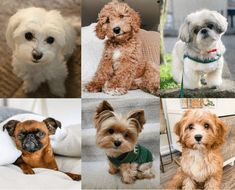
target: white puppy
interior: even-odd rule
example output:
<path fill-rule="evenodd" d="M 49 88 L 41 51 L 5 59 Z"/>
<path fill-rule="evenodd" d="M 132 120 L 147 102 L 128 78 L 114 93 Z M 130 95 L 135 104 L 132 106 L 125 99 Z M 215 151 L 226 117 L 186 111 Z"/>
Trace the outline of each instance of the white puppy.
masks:
<path fill-rule="evenodd" d="M 190 14 L 186 17 L 184 22 L 181 26 L 179 32 L 179 36 L 180 40 L 175 44 L 173 51 L 173 78 L 177 83 L 181 83 L 182 77 L 183 76 L 184 88 L 193 89 L 200 88 L 201 84 L 206 85 L 210 88 L 214 88 L 220 86 L 222 83 L 223 55 L 225 51 L 225 48 L 221 40 L 221 36 L 225 33 L 228 24 L 226 18 L 219 13 L 215 11 L 206 10 L 202 10 Z"/>
<path fill-rule="evenodd" d="M 9 21 L 6 32 L 6 38 L 8 46 L 12 49 L 13 53 L 12 63 L 14 71 L 14 73 L 24 81 L 24 85 L 23 86 L 26 93 L 35 91 L 41 83 L 47 81 L 50 89 L 53 94 L 62 97 L 66 94 L 65 85 L 65 80 L 68 73 L 66 63 L 67 60 L 74 50 L 76 33 L 72 26 L 64 19 L 58 11 L 54 10 L 48 11 L 42 8 L 31 7 L 31 8 L 22 9 L 12 16 Z"/>

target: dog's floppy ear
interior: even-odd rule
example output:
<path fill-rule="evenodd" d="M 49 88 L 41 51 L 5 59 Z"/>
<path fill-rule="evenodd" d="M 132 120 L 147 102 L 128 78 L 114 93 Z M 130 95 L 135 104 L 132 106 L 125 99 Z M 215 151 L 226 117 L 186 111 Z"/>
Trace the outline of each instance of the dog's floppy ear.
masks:
<path fill-rule="evenodd" d="M 99 105 L 96 110 L 96 113 L 94 119 L 95 123 L 95 127 L 98 129 L 99 128 L 101 123 L 105 120 L 109 118 L 114 116 L 113 112 L 114 110 L 112 106 L 106 101 L 104 101 L 106 100 L 102 101 Z"/>
<path fill-rule="evenodd" d="M 65 55 L 71 55 L 73 52 L 75 48 L 76 36 L 76 32 L 73 26 L 67 21 L 66 20 L 64 25 L 65 37 Z"/>
<path fill-rule="evenodd" d="M 5 37 L 6 35 L 6 40 L 9 47 L 13 50 L 14 50 L 14 33 L 16 29 L 17 29 L 20 24 L 22 20 L 22 17 L 20 11 L 17 12 L 17 13 L 10 17 L 7 27 Z"/>
<path fill-rule="evenodd" d="M 145 123 L 146 122 L 145 117 L 144 110 L 137 110 L 129 112 L 127 117 L 128 119 L 132 119 L 132 121 L 137 121 L 138 131 L 141 132 L 143 128 L 143 126 Z"/>
<path fill-rule="evenodd" d="M 99 15 L 98 21 L 95 29 L 96 35 L 99 39 L 104 39 L 106 35 L 106 34 L 103 30 L 102 28 L 103 22 L 102 20 L 105 18 L 101 18 L 101 15 Z"/>
<path fill-rule="evenodd" d="M 180 26 L 179 33 L 179 38 L 184 42 L 189 43 L 191 40 L 190 32 L 189 30 L 189 26 L 190 22 L 188 21 L 188 17 L 185 18 L 187 19 L 185 19 L 183 24 Z"/>
<path fill-rule="evenodd" d="M 183 115 L 180 121 L 177 122 L 174 127 L 174 131 L 177 136 L 180 136 L 182 131 L 182 126 L 184 123 L 184 118 L 188 116 L 192 110 L 187 110 Z"/>
<path fill-rule="evenodd" d="M 214 114 L 215 122 L 215 124 L 217 128 L 217 140 L 216 138 L 215 146 L 219 146 L 223 144 L 224 143 L 224 139 L 226 134 L 228 130 L 228 126 L 219 118 Z"/>
<path fill-rule="evenodd" d="M 222 15 L 218 12 L 216 11 L 211 11 L 211 12 L 213 15 L 217 22 L 216 22 L 218 27 L 217 31 L 220 33 L 222 33 L 226 32 L 228 25 L 227 19 Z"/>
<path fill-rule="evenodd" d="M 55 134 L 56 130 L 58 127 L 61 128 L 61 122 L 58 122 L 60 121 L 53 119 L 55 118 L 49 118 L 51 117 L 47 118 L 44 120 L 43 121 L 46 125 L 49 131 L 49 135 L 51 135 Z"/>
<path fill-rule="evenodd" d="M 139 13 L 132 9 L 131 8 L 130 15 L 130 16 L 132 20 L 131 25 L 134 32 L 137 33 L 140 29 L 141 21 Z"/>
<path fill-rule="evenodd" d="M 72 54 L 75 48 L 76 43 L 76 33 L 75 29 L 70 22 L 70 20 L 63 18 L 63 17 L 59 11 L 55 10 L 51 10 L 47 13 L 55 20 L 59 20 L 57 21 L 58 23 L 59 21 L 61 28 L 54 28 L 55 32 L 59 33 L 59 37 L 57 37 L 57 40 L 62 42 L 59 43 L 63 45 L 63 47 L 64 55 L 68 57 Z M 59 31 L 61 30 L 62 29 L 62 31 L 65 33 L 62 35 L 63 34 Z"/>
<path fill-rule="evenodd" d="M 12 136 L 14 136 L 14 132 L 17 124 L 20 123 L 19 121 L 15 120 L 11 120 L 7 122 L 3 127 L 3 131 L 6 129 L 7 130 L 9 135 Z"/>
<path fill-rule="evenodd" d="M 176 123 L 174 127 L 174 131 L 177 136 L 180 136 L 181 132 L 181 123 L 182 125 L 181 121 L 180 121 Z"/>

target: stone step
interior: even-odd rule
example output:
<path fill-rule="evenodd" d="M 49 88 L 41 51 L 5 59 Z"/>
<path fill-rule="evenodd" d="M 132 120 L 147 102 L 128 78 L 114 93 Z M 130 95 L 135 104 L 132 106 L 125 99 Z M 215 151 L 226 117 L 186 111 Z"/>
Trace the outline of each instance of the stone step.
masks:
<path fill-rule="evenodd" d="M 222 85 L 218 88 L 214 89 L 208 88 L 203 88 L 194 90 L 184 89 L 185 98 L 229 98 L 234 98 L 235 96 L 235 83 L 231 74 L 228 67 L 227 63 L 225 61 L 223 69 L 223 73 L 222 78 L 223 76 L 223 81 Z M 180 90 L 180 88 L 176 88 L 178 89 L 161 90 L 160 95 L 161 93 L 161 98 L 179 98 Z"/>

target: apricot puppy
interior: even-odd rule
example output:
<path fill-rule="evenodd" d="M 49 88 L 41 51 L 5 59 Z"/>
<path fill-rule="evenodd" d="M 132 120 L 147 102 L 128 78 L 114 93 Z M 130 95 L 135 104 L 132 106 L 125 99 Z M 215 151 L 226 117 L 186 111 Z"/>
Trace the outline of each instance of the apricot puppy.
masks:
<path fill-rule="evenodd" d="M 220 189 L 221 180 L 223 172 L 223 159 L 220 150 L 221 146 L 224 142 L 224 138 L 227 130 L 227 127 L 216 115 L 204 110 L 189 110 L 184 114 L 182 119 L 175 125 L 175 132 L 179 137 L 179 141 L 182 146 L 182 156 L 180 162 L 180 167 L 175 175 L 171 181 L 167 184 L 167 189 L 179 189 L 181 188 L 186 190 L 193 189 L 197 189 L 199 184 L 201 186 L 208 190 L 211 189 Z"/>

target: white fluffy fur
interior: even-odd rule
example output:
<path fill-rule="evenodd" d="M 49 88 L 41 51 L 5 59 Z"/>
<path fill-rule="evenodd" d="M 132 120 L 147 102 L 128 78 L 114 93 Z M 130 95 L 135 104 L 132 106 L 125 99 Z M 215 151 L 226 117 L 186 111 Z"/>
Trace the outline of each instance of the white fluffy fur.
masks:
<path fill-rule="evenodd" d="M 189 14 L 180 28 L 179 32 L 179 36 L 180 40 L 175 44 L 173 51 L 173 71 L 172 69 L 174 79 L 177 83 L 181 83 L 182 78 L 183 68 L 184 66 L 184 88 L 193 89 L 200 88 L 201 84 L 200 79 L 202 74 L 204 74 L 207 83 L 207 87 L 219 87 L 222 83 L 223 56 L 225 48 L 221 40 L 221 36 L 225 33 L 228 24 L 225 17 L 224 17 L 219 13 L 215 11 L 206 10 L 202 10 L 194 13 Z M 221 58 L 217 61 L 211 63 L 205 64 L 199 63 L 187 58 L 184 59 L 184 54 L 190 55 L 192 57 L 197 57 L 201 59 L 210 59 L 215 57 L 216 53 L 221 54 Z M 208 33 L 208 37 L 205 39 L 201 30 L 206 29 Z M 213 28 L 211 29 L 207 27 L 207 23 L 213 23 Z M 199 26 L 199 30 L 197 34 L 194 33 L 194 29 Z M 213 49 L 217 49 L 217 52 L 207 53 Z"/>
<path fill-rule="evenodd" d="M 14 71 L 14 73 L 24 81 L 24 89 L 26 93 L 35 91 L 41 83 L 47 81 L 50 89 L 53 94 L 62 97 L 66 94 L 65 85 L 65 80 L 68 73 L 66 63 L 67 60 L 74 50 L 76 33 L 72 26 L 64 19 L 58 11 L 54 10 L 48 11 L 42 8 L 31 7 L 31 8 L 22 9 L 12 16 L 9 21 L 6 32 L 6 38 L 8 46 L 12 49 L 13 53 L 12 63 Z M 33 62 L 32 50 L 34 50 L 43 53 L 42 58 L 37 63 Z M 31 41 L 26 40 L 25 35 L 26 32 L 31 32 L 34 37 Z M 46 39 L 51 36 L 56 40 L 51 44 L 47 43 Z"/>

